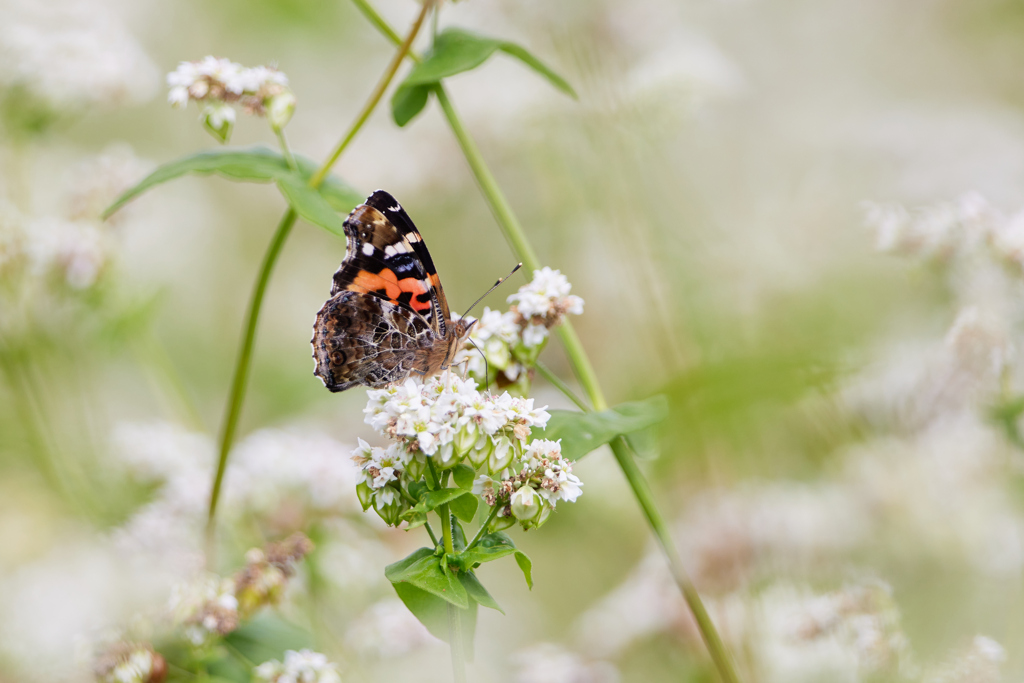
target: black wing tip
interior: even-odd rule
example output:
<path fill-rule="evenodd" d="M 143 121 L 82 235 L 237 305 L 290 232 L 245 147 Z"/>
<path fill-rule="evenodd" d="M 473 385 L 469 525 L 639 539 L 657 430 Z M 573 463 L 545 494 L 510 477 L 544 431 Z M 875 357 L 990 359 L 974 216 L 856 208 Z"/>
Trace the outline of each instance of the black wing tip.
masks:
<path fill-rule="evenodd" d="M 398 202 L 391 194 L 384 190 L 378 189 L 371 194 L 367 199 L 365 203 L 379 210 L 389 209 L 395 206 L 399 206 Z"/>

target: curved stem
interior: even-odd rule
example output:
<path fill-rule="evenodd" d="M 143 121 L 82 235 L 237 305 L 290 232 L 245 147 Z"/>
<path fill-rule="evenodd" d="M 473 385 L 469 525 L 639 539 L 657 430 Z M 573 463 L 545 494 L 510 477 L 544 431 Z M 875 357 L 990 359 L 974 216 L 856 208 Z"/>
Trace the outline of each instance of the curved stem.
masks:
<path fill-rule="evenodd" d="M 283 129 L 278 128 L 274 128 L 274 132 L 277 138 L 283 155 L 290 169 L 294 171 L 298 170 L 296 162 L 285 137 Z"/>
<path fill-rule="evenodd" d="M 376 107 L 407 54 L 420 29 L 425 18 L 433 6 L 433 2 L 425 0 L 422 5 L 420 12 L 405 39 L 400 45 L 393 58 L 347 135 L 340 141 L 328 159 L 310 180 L 310 185 L 315 188 L 321 184 L 333 165 L 345 150 L 349 144 L 368 119 Z"/>
<path fill-rule="evenodd" d="M 545 379 L 574 403 L 581 410 L 588 413 L 591 409 L 582 399 L 575 394 L 565 382 L 539 361 L 535 361 L 534 366 Z"/>
<path fill-rule="evenodd" d="M 210 551 L 215 517 L 228 458 L 240 416 L 251 365 L 251 360 L 262 303 L 271 274 L 285 242 L 298 217 L 294 210 L 289 209 L 281 219 L 264 256 L 251 296 L 247 314 L 247 321 L 237 359 L 221 434 L 217 467 L 209 502 L 207 525 L 207 546 Z"/>
<path fill-rule="evenodd" d="M 466 548 L 467 551 L 473 548 L 485 534 L 487 529 L 498 513 L 502 506 L 497 504 L 495 504 L 492 508 L 487 518 L 469 543 Z"/>

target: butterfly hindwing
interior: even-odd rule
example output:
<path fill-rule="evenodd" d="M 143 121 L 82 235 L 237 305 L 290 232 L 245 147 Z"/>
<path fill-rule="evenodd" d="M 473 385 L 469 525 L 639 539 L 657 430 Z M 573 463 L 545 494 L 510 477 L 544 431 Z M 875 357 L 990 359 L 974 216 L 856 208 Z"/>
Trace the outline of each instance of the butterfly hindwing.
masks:
<path fill-rule="evenodd" d="M 373 295 L 343 289 L 328 300 L 317 315 L 312 342 L 316 367 L 314 372 L 331 391 L 342 391 L 356 384 L 381 387 L 395 381 L 400 381 L 422 365 L 434 340 L 433 331 L 421 317 L 404 308 Z"/>

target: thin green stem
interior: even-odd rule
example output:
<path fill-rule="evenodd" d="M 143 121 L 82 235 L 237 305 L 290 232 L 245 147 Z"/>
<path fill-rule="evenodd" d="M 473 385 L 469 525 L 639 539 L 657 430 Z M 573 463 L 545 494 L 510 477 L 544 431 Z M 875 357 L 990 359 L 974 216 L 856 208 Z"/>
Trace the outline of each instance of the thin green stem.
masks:
<path fill-rule="evenodd" d="M 481 539 L 486 533 L 487 529 L 498 513 L 502 506 L 495 504 L 492 508 L 487 518 L 467 546 L 466 550 L 472 549 Z"/>
<path fill-rule="evenodd" d="M 548 382 L 560 391 L 584 412 L 589 412 L 591 409 L 581 398 L 577 396 L 565 382 L 539 361 L 535 361 L 534 366 Z"/>
<path fill-rule="evenodd" d="M 702 636 L 723 683 L 738 683 L 738 678 L 722 642 L 694 586 L 683 568 L 663 518 L 657 508 L 651 491 L 624 439 L 620 438 L 613 441 L 613 452 L 632 490 L 665 554 L 676 582 L 695 617 Z M 540 268 L 540 263 L 515 215 L 473 140 L 465 129 L 443 87 L 439 83 L 434 90 L 451 128 L 505 238 L 527 268 L 534 271 Z M 592 365 L 574 328 L 566 321 L 558 331 L 573 369 L 596 411 L 607 409 L 607 403 Z M 372 21 L 391 40 L 395 32 L 386 29 L 386 22 L 377 15 Z M 365 0 L 354 0 L 359 5 Z"/>
<path fill-rule="evenodd" d="M 234 373 L 221 435 L 217 469 L 211 491 L 207 522 L 206 539 L 207 557 L 212 557 L 215 517 L 228 457 L 237 428 L 251 365 L 251 358 L 262 301 L 270 275 L 297 216 L 293 209 L 289 208 L 282 218 L 266 253 L 251 296 L 245 331 Z M 309 185 L 314 188 L 319 187 L 350 142 L 361 129 L 379 102 L 414 40 L 432 3 L 425 1 L 423 9 L 393 58 L 360 114 L 332 154 L 309 180 Z M 277 138 L 291 168 L 297 168 L 284 136 L 281 132 Z"/>
<path fill-rule="evenodd" d="M 388 66 L 349 132 L 338 144 L 328 159 L 310 180 L 310 185 L 315 188 L 321 184 L 331 168 L 368 119 L 376 107 L 406 56 L 421 27 L 426 16 L 430 11 L 434 3 L 429 1 L 424 1 L 420 12 L 405 39 L 400 45 Z"/>
<path fill-rule="evenodd" d="M 296 162 L 285 137 L 284 130 L 279 128 L 274 128 L 274 133 L 277 138 L 283 155 L 288 165 L 293 171 L 297 171 L 298 169 Z"/>
<path fill-rule="evenodd" d="M 208 547 L 211 542 L 216 512 L 228 458 L 240 416 L 251 365 L 251 360 L 262 303 L 271 274 L 287 238 L 297 219 L 297 214 L 290 208 L 282 218 L 265 253 L 251 297 L 247 314 L 247 321 L 238 355 L 220 440 L 218 463 L 209 503 L 207 526 Z"/>
<path fill-rule="evenodd" d="M 448 632 L 453 672 L 454 683 L 466 683 L 465 665 L 464 646 L 460 609 L 449 602 L 447 604 Z M 445 553 L 450 555 L 454 553 L 452 526 L 452 519 L 448 503 L 440 505 L 439 512 L 443 524 L 442 528 Z"/>
<path fill-rule="evenodd" d="M 680 589 L 693 615 L 712 660 L 724 683 L 740 683 L 731 660 L 713 622 L 710 617 L 696 588 L 683 566 L 668 527 L 658 509 L 648 483 L 637 465 L 634 454 L 623 437 L 619 437 L 611 442 L 612 451 L 665 555 L 676 583 Z"/>

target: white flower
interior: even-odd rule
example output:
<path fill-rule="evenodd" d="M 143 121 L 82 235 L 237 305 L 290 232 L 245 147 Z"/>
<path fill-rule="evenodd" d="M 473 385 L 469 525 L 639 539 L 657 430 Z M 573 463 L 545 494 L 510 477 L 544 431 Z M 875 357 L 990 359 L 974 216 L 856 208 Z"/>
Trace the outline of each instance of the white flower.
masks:
<path fill-rule="evenodd" d="M 515 305 L 519 313 L 527 320 L 537 317 L 546 318 L 567 312 L 582 313 L 583 303 L 582 299 L 570 295 L 571 285 L 563 274 L 547 266 L 535 272 L 533 280 L 519 289 L 517 293 L 509 296 L 507 302 Z"/>
<path fill-rule="evenodd" d="M 548 329 L 543 325 L 528 324 L 524 329 L 522 333 L 522 340 L 524 345 L 529 348 L 533 348 L 542 345 L 548 337 L 549 333 Z"/>
<path fill-rule="evenodd" d="M 254 676 L 259 680 L 268 683 L 341 683 L 341 678 L 337 671 L 337 665 L 328 661 L 325 655 L 306 649 L 299 651 L 286 650 L 283 663 L 276 660 L 270 660 L 254 668 Z"/>

